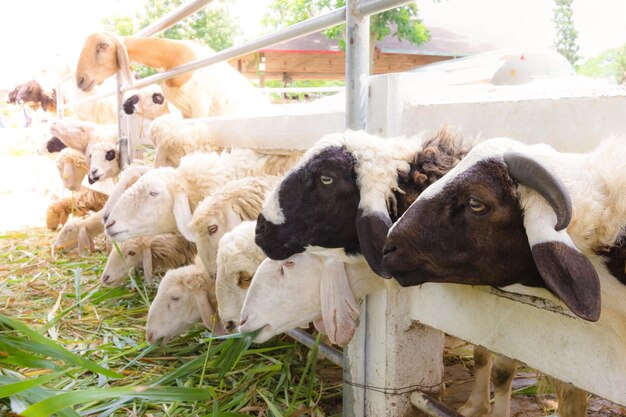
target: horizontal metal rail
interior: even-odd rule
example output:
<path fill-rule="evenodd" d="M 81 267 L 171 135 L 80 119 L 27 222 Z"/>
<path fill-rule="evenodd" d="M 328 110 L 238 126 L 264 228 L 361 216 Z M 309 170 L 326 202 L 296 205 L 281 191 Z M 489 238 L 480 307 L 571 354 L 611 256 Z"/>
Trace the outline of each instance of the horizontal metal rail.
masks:
<path fill-rule="evenodd" d="M 202 9 L 214 0 L 193 0 L 184 3 L 158 20 L 153 22 L 144 28 L 135 33 L 133 36 L 144 37 L 150 37 L 160 33 L 175 25 L 182 20 Z"/>
<path fill-rule="evenodd" d="M 337 365 L 341 367 L 343 365 L 342 360 L 342 352 L 330 346 L 323 343 L 319 343 L 318 348 L 318 355 L 322 358 L 327 359 Z M 284 332 L 298 342 L 304 345 L 309 348 L 313 347 L 315 343 L 315 337 L 308 333 L 300 329 L 294 329 Z"/>
<path fill-rule="evenodd" d="M 261 91 L 266 94 L 277 93 L 334 93 L 344 91 L 346 87 L 294 87 L 290 88 L 287 87 L 283 88 L 265 88 Z"/>

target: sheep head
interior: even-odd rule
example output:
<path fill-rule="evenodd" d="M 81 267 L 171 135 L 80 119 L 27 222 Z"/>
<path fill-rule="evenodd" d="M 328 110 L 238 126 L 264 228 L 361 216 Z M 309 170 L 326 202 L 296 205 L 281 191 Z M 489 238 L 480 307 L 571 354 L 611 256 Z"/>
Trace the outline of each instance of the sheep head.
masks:
<path fill-rule="evenodd" d="M 98 128 L 96 124 L 91 122 L 71 119 L 64 119 L 53 122 L 50 126 L 50 133 L 54 136 L 58 137 L 65 145 L 81 152 L 86 152 L 88 145 L 95 132 Z"/>
<path fill-rule="evenodd" d="M 121 195 L 111 212 L 105 225 L 107 234 L 114 240 L 121 242 L 133 237 L 163 233 L 174 232 L 181 227 L 186 228 L 191 218 L 191 213 L 187 196 L 185 192 L 181 190 L 177 184 L 180 180 L 173 168 L 159 168 L 146 173 Z"/>
<path fill-rule="evenodd" d="M 134 269 L 142 268 L 144 251 L 146 247 L 146 238 L 135 238 L 124 242 L 119 246 L 120 252 L 114 246 L 111 250 L 101 276 L 101 281 L 104 287 L 113 287 L 121 285 L 125 277 Z"/>
<path fill-rule="evenodd" d="M 81 188 L 81 184 L 87 172 L 88 169 L 86 161 L 84 157 L 80 152 L 70 148 L 65 148 L 58 154 L 56 161 L 56 165 L 65 188 L 74 191 L 79 191 Z"/>
<path fill-rule="evenodd" d="M 103 142 L 96 142 L 88 144 L 86 152 L 86 160 L 89 167 L 88 178 L 90 184 L 92 184 L 103 179 L 116 177 L 120 171 L 119 151 L 117 143 Z"/>
<path fill-rule="evenodd" d="M 106 223 L 113 208 L 123 193 L 135 183 L 140 177 L 151 169 L 148 165 L 134 165 L 128 167 L 121 172 L 119 180 L 110 195 L 103 209 L 103 221 Z"/>
<path fill-rule="evenodd" d="M 128 53 L 121 39 L 114 35 L 109 33 L 94 33 L 86 38 L 78 60 L 76 71 L 76 82 L 79 89 L 86 92 L 92 91 L 96 85 L 101 84 L 104 80 L 117 73 L 121 69 L 128 73 Z M 129 73 L 125 75 L 130 80 Z"/>
<path fill-rule="evenodd" d="M 208 276 L 202 265 L 197 263 L 166 272 L 161 282 L 156 296 L 149 309 L 146 328 L 146 336 L 149 343 L 154 343 L 162 339 L 165 343 L 172 338 L 181 334 L 194 324 L 200 321 L 210 330 L 214 330 L 216 334 L 222 334 L 223 330 L 212 306 L 210 298 L 215 289 L 210 288 L 215 284 Z"/>
<path fill-rule="evenodd" d="M 490 285 L 499 287 L 517 283 L 533 286 L 544 286 L 561 298 L 574 313 L 587 320 L 596 321 L 600 313 L 600 289 L 598 275 L 590 262 L 576 247 L 564 227 L 568 224 L 571 213 L 571 204 L 567 188 L 550 169 L 531 157 L 522 157 L 513 151 L 531 150 L 526 145 L 507 139 L 492 139 L 475 147 L 466 158 L 439 181 L 422 193 L 389 232 L 384 250 L 383 263 L 402 286 L 417 285 L 426 282 L 450 282 L 474 285 Z"/>
<path fill-rule="evenodd" d="M 216 293 L 219 315 L 225 328 L 230 331 L 234 330 L 239 323 L 241 311 L 247 291 L 258 267 L 265 257 L 261 250 L 254 243 L 255 222 L 249 221 L 243 223 L 224 235 L 219 242 L 215 263 L 217 264 Z"/>

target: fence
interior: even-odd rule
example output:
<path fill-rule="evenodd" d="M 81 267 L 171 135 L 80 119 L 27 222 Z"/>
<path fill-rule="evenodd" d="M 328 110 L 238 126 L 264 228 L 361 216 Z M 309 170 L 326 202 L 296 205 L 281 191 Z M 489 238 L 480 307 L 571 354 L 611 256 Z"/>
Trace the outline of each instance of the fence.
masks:
<path fill-rule="evenodd" d="M 611 361 L 623 347 L 608 344 L 600 349 L 602 355 L 594 355 L 598 341 L 607 334 L 590 330 L 578 321 L 529 302 L 518 295 L 486 289 L 437 284 L 401 290 L 394 281 L 388 281 L 384 290 L 371 295 L 363 302 L 359 327 L 352 342 L 344 350 L 344 416 L 406 416 L 415 414 L 414 406 L 431 416 L 452 416 L 457 415 L 416 390 L 439 392 L 443 376 L 443 333 L 417 321 L 523 361 L 536 368 L 621 404 L 626 404 L 626 370 Z M 141 87 L 208 65 L 243 55 L 276 43 L 302 36 L 347 21 L 346 80 L 346 112 L 322 112 L 311 115 L 271 115 L 240 118 L 236 116 L 209 118 L 191 121 L 219 131 L 225 146 L 237 146 L 242 136 L 266 149 L 281 149 L 289 142 L 292 149 L 305 150 L 324 134 L 346 129 L 364 129 L 382 136 L 411 134 L 449 124 L 463 129 L 464 133 L 486 137 L 511 136 L 530 143 L 546 142 L 563 151 L 582 151 L 594 146 L 587 138 L 599 138 L 626 130 L 626 120 L 621 109 L 626 108 L 626 94 L 622 92 L 593 91 L 582 94 L 557 93 L 540 96 L 516 93 L 514 89 L 503 90 L 503 94 L 479 90 L 461 96 L 451 89 L 426 94 L 418 74 L 399 74 L 368 77 L 369 15 L 408 2 L 395 0 L 376 0 L 365 3 L 356 0 L 347 2 L 347 6 L 322 16 L 292 26 L 249 43 L 221 51 L 212 57 L 192 62 L 162 74 L 157 74 L 137 82 L 133 86 L 119 85 L 119 92 Z M 329 347 L 323 347 L 323 355 L 339 362 L 338 352 Z M 584 348 L 578 349 L 568 346 L 568 340 L 580 335 Z M 312 341 L 305 333 L 293 332 L 294 336 L 306 344 Z M 514 321 L 512 317 L 530 317 L 527 324 Z M 189 3 L 206 5 L 208 1 Z M 413 392 L 413 405 L 408 396 Z M 501 313 L 511 310 L 515 315 Z"/>

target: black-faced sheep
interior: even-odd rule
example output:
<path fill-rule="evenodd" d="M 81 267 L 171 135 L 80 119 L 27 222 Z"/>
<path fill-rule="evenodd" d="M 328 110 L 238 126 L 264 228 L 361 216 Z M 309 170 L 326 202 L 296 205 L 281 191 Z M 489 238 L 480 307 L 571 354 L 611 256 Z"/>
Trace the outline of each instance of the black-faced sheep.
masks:
<path fill-rule="evenodd" d="M 305 250 L 316 253 L 333 254 L 350 263 L 356 259 L 353 255 L 363 254 L 374 271 L 381 275 L 388 276 L 381 266 L 381 251 L 388 228 L 417 195 L 456 164 L 466 151 L 461 141 L 444 128 L 429 139 L 411 138 L 382 139 L 363 132 L 352 132 L 330 135 L 317 142 L 303 157 L 268 198 L 258 219 L 256 241 L 270 258 L 280 260 Z"/>

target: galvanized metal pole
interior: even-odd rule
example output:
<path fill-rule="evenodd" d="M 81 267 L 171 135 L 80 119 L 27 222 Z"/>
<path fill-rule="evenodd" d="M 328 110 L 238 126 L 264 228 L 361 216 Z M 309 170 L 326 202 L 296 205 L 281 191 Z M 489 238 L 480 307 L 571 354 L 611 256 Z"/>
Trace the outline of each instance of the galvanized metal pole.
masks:
<path fill-rule="evenodd" d="M 346 14 L 346 128 L 356 130 L 365 129 L 367 116 L 368 98 L 369 54 L 369 16 L 359 14 L 359 7 L 363 0 L 348 0 Z"/>
<path fill-rule="evenodd" d="M 122 123 L 122 105 L 123 93 L 121 89 L 124 85 L 124 78 L 120 72 L 117 73 L 117 104 L 118 126 L 118 146 L 120 170 L 125 169 L 130 163 L 130 155 L 132 151 L 132 145 L 126 123 Z"/>
<path fill-rule="evenodd" d="M 346 110 L 346 129 L 361 130 L 366 128 L 368 100 L 369 52 L 369 16 L 360 14 L 358 9 L 362 0 L 347 0 L 346 5 Z M 355 337 L 352 343 L 356 345 L 357 349 L 344 348 L 344 356 L 343 375 L 344 381 L 361 384 L 365 383 L 365 375 L 359 367 L 363 366 L 365 352 L 358 348 L 365 347 L 360 337 Z M 343 389 L 343 417 L 365 417 L 365 395 L 361 392 L 356 392 L 362 388 L 344 382 Z M 365 299 L 361 308 L 361 322 L 359 328 L 365 326 L 367 304 Z M 354 353 L 358 357 L 353 357 L 350 352 Z"/>

